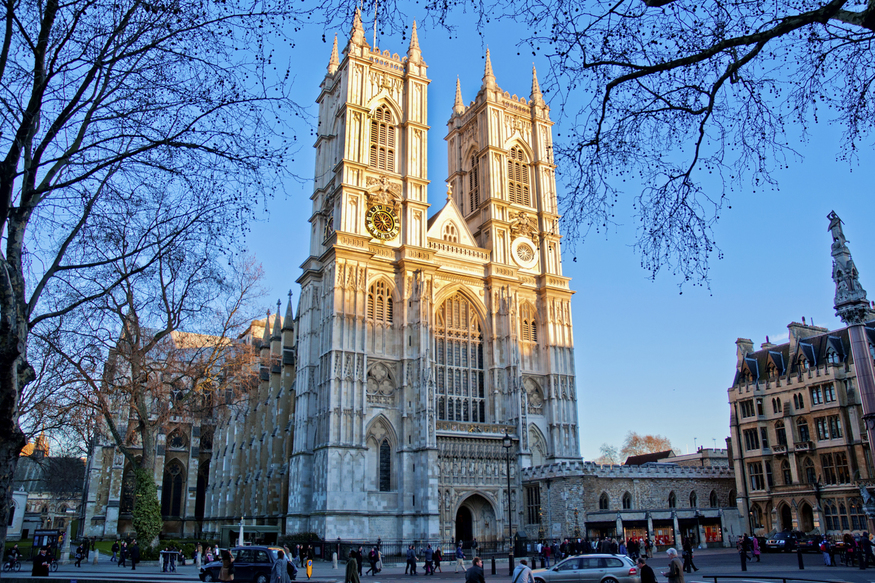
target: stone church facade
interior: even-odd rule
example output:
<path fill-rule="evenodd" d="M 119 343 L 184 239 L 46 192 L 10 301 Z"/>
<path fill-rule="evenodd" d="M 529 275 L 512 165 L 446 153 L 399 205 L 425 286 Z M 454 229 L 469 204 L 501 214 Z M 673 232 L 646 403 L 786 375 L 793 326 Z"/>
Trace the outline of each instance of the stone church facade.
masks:
<path fill-rule="evenodd" d="M 569 278 L 562 276 L 550 117 L 534 74 L 530 100 L 512 95 L 498 87 L 487 50 L 485 73 L 475 99 L 464 106 L 459 85 L 447 128 L 449 159 L 447 194 L 436 197 L 441 210 L 428 219 L 427 114 L 429 78 L 414 26 L 406 58 L 369 47 L 358 15 L 346 48 L 338 54 L 336 42 L 319 97 L 319 123 L 309 257 L 302 266 L 290 440 L 287 533 L 314 532 L 326 539 L 345 538 L 498 540 L 508 535 L 508 504 L 514 533 L 523 523 L 520 468 L 579 457 Z M 504 448 L 505 434 L 513 446 Z"/>

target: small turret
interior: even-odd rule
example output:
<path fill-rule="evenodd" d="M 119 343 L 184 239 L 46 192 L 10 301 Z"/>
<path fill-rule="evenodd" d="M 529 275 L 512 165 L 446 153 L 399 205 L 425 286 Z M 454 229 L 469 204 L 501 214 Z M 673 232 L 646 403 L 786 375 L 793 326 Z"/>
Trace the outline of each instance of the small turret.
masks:
<path fill-rule="evenodd" d="M 277 302 L 277 307 L 276 316 L 274 320 L 273 329 L 271 340 L 278 340 L 281 336 L 281 319 L 279 315 L 281 308 L 281 302 L 279 299 Z"/>
<path fill-rule="evenodd" d="M 409 48 L 407 54 L 409 64 L 420 64 L 422 60 L 420 46 L 419 48 L 417 29 L 416 21 L 414 19 L 412 27 L 411 38 Z"/>
<path fill-rule="evenodd" d="M 532 80 L 532 84 L 531 101 L 533 105 L 544 106 L 545 104 L 539 85 L 535 66 L 533 64 Z"/>
<path fill-rule="evenodd" d="M 459 115 L 464 114 L 465 108 L 462 98 L 459 78 L 457 77 L 456 89 L 455 96 L 455 100 L 453 110 L 454 114 Z"/>
<path fill-rule="evenodd" d="M 270 310 L 268 309 L 262 338 L 261 348 L 262 351 L 269 349 L 270 345 Z M 263 351 L 261 355 L 266 356 Z"/>
<path fill-rule="evenodd" d="M 339 64 L 338 42 L 337 35 L 335 34 L 332 51 L 329 63 L 327 69 L 329 74 L 333 75 L 337 71 Z"/>
<path fill-rule="evenodd" d="M 491 63 L 490 52 L 487 47 L 485 59 L 486 60 L 482 86 L 483 89 L 495 90 L 497 87 L 496 79 L 494 75 Z"/>
<path fill-rule="evenodd" d="M 360 54 L 364 48 L 370 49 L 370 46 L 366 40 L 359 9 L 356 9 L 354 20 L 349 42 L 345 50 L 346 54 Z"/>

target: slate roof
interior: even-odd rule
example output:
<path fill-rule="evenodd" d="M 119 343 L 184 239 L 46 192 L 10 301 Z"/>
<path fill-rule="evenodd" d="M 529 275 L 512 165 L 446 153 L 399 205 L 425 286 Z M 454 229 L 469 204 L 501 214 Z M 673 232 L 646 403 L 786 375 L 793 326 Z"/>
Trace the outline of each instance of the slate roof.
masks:
<path fill-rule="evenodd" d="M 848 329 L 842 328 L 799 339 L 796 351 L 790 355 L 790 342 L 761 349 L 745 355 L 741 368 L 736 373 L 733 385 L 740 383 L 745 371 L 749 371 L 751 382 L 768 379 L 769 364 L 774 363 L 778 376 L 798 373 L 798 358 L 800 354 L 805 355 L 810 367 L 819 366 L 827 362 L 828 356 L 831 352 L 835 353 L 839 362 L 852 364 L 852 360 Z M 865 329 L 870 343 L 875 344 L 875 321 L 869 321 Z"/>
<path fill-rule="evenodd" d="M 633 456 L 629 456 L 626 460 L 624 465 L 631 466 L 636 466 L 659 461 L 667 458 L 674 457 L 674 453 L 671 449 L 666 451 L 644 454 Z"/>

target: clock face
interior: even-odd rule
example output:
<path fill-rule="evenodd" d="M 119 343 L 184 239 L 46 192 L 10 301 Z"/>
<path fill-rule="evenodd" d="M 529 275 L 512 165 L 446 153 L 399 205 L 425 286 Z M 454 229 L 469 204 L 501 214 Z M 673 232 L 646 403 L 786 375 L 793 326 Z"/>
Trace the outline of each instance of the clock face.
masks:
<path fill-rule="evenodd" d="M 369 207 L 366 216 L 366 227 L 370 234 L 375 238 L 382 240 L 392 240 L 398 235 L 399 229 L 399 221 L 392 206 L 378 204 Z"/>

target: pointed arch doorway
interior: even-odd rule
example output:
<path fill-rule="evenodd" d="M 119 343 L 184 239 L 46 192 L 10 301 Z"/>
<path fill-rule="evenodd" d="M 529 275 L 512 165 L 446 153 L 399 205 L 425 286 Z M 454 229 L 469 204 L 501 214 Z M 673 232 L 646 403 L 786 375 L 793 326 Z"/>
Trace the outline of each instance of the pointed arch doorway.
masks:
<path fill-rule="evenodd" d="M 474 494 L 464 500 L 456 512 L 455 523 L 455 535 L 456 541 L 461 541 L 466 545 L 475 538 L 480 542 L 496 540 L 499 533 L 497 528 L 495 511 L 491 502 L 479 494 Z"/>

